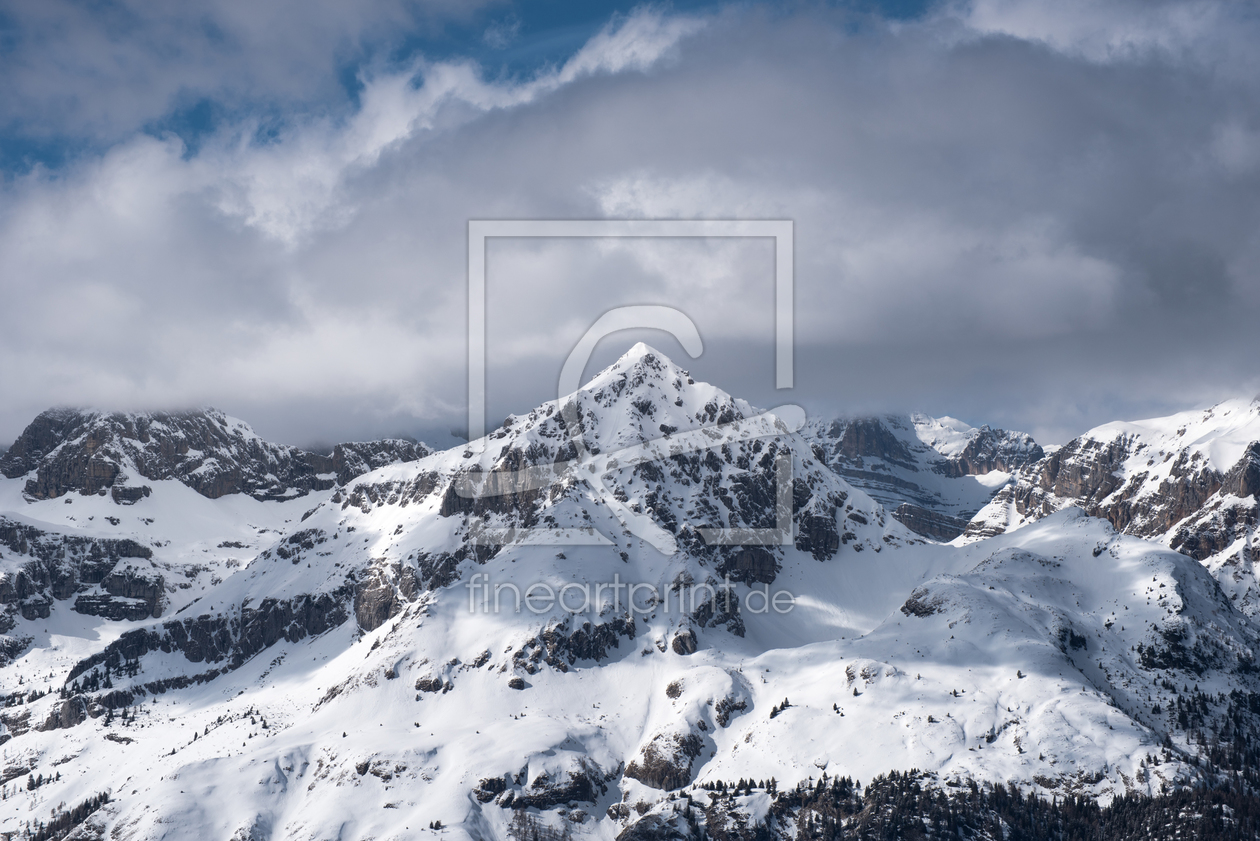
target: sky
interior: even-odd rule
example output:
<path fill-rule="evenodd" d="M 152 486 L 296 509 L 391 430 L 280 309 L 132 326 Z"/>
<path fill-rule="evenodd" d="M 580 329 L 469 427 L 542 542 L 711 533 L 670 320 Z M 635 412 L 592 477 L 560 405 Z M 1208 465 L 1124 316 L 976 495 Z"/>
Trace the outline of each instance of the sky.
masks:
<path fill-rule="evenodd" d="M 1043 443 L 1061 443 L 1101 422 L 1159 415 L 1260 392 L 1260 6 L 1210 0 L 960 0 L 665 4 L 424 0 L 202 0 L 195 2 L 12 0 L 0 8 L 0 419 L 0 442 L 12 441 L 41 409 L 64 405 L 123 410 L 215 406 L 250 422 L 265 438 L 305 446 L 399 434 L 449 446 L 466 426 L 466 230 L 469 219 L 788 219 L 794 221 L 796 387 L 774 388 L 773 249 L 768 240 L 492 240 L 487 251 L 487 398 L 490 424 L 555 397 L 560 368 L 580 337 L 610 307 L 667 304 L 689 315 L 705 342 L 695 359 L 663 332 L 621 332 L 599 343 L 587 376 L 642 339 L 707 381 L 763 407 L 796 401 L 818 415 L 919 411 L 1031 432 Z"/>

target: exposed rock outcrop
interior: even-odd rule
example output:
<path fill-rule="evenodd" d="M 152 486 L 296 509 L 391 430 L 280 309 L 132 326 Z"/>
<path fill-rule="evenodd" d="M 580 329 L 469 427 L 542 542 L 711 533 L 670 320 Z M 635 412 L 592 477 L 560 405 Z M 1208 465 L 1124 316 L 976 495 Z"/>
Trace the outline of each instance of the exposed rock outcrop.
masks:
<path fill-rule="evenodd" d="M 691 782 L 693 760 L 700 754 L 704 743 L 701 737 L 692 733 L 684 734 L 660 734 L 654 737 L 626 767 L 625 776 L 635 779 L 653 788 L 666 791 L 682 788 Z"/>
<path fill-rule="evenodd" d="M 572 802 L 595 802 L 606 790 L 608 777 L 598 765 L 589 759 L 582 758 L 560 773 L 543 773 L 534 778 L 515 796 L 513 807 L 545 809 Z"/>
<path fill-rule="evenodd" d="M 151 652 L 181 653 L 192 663 L 221 663 L 230 670 L 282 639 L 292 642 L 324 633 L 349 619 L 353 588 L 351 581 L 332 591 L 299 596 L 289 599 L 265 599 L 255 606 L 245 603 L 235 615 L 218 614 L 165 622 L 159 626 L 128 631 L 101 651 L 77 663 L 70 671 L 67 682 L 103 663 L 116 668 L 126 661 L 134 661 Z"/>
<path fill-rule="evenodd" d="M 45 721 L 35 729 L 43 731 L 55 729 L 67 729 L 75 726 L 87 720 L 89 714 L 87 703 L 83 697 L 76 695 L 63 701 L 54 707 Z"/>
<path fill-rule="evenodd" d="M 568 761 L 558 768 L 536 772 L 531 779 L 528 766 L 515 773 L 481 779 L 472 792 L 473 798 L 482 803 L 494 801 L 497 805 L 521 810 L 529 808 L 548 809 L 577 802 L 592 803 L 608 792 L 608 783 L 617 776 L 617 770 L 608 773 L 588 757 L 569 754 Z"/>
<path fill-rule="evenodd" d="M 356 584 L 354 599 L 354 614 L 359 627 L 366 631 L 372 631 L 400 612 L 404 604 L 415 600 L 421 589 L 421 584 L 414 569 L 397 564 L 378 564 L 369 568 Z"/>
<path fill-rule="evenodd" d="M 667 816 L 659 814 L 648 814 L 621 831 L 616 837 L 616 841 L 689 841 L 698 837 L 698 833 L 680 816 Z"/>
<path fill-rule="evenodd" d="M 19 612 L 26 619 L 47 618 L 54 599 L 63 600 L 76 596 L 75 609 L 82 613 L 119 618 L 160 617 L 163 607 L 164 579 L 158 572 L 136 568 L 132 561 L 152 559 L 152 550 L 130 539 L 109 539 L 51 532 L 0 516 L 0 547 L 19 564 L 15 571 L 0 574 L 0 605 L 6 606 L 9 616 Z"/>
<path fill-rule="evenodd" d="M 567 619 L 547 627 L 520 647 L 513 656 L 515 664 L 529 674 L 535 674 L 543 663 L 564 672 L 579 660 L 601 661 L 608 656 L 610 650 L 618 647 L 622 637 L 634 639 L 637 628 L 631 617 L 615 617 L 604 622 L 594 623 L 583 621 L 575 627 L 576 619 Z"/>
<path fill-rule="evenodd" d="M 138 480 L 177 480 L 211 499 L 234 493 L 245 493 L 260 499 L 279 499 L 333 486 L 335 477 L 331 458 L 263 441 L 244 423 L 213 409 L 184 412 L 120 413 L 56 409 L 43 412 L 26 429 L 0 461 L 0 472 L 10 478 L 31 475 L 26 484 L 26 495 L 36 499 L 55 498 L 74 491 L 87 495 L 118 489 L 114 501 L 134 502 L 146 495 Z"/>
<path fill-rule="evenodd" d="M 937 470 L 950 477 L 985 475 L 993 471 L 1013 472 L 1044 457 L 1044 450 L 1028 434 L 997 429 L 985 425 L 976 430 L 962 451 L 939 462 Z"/>
<path fill-rule="evenodd" d="M 909 503 L 903 503 L 892 512 L 892 516 L 908 528 L 917 533 L 941 541 L 949 541 L 961 534 L 966 528 L 968 521 L 958 517 L 954 517 Z"/>
<path fill-rule="evenodd" d="M 671 645 L 672 650 L 677 654 L 684 656 L 694 654 L 698 648 L 698 643 L 695 634 L 691 629 L 687 628 L 682 630 L 674 636 Z"/>

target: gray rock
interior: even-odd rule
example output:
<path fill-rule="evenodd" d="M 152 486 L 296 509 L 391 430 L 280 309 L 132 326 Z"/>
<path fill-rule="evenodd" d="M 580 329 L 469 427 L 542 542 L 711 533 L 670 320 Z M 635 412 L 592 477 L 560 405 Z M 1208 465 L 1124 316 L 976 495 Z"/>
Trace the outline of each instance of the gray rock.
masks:
<path fill-rule="evenodd" d="M 162 612 L 164 581 L 159 574 L 138 571 L 125 563 L 134 559 L 144 561 L 152 558 L 151 549 L 129 539 L 96 538 L 47 531 L 0 516 L 0 544 L 19 565 L 15 572 L 0 577 L 0 604 L 28 619 L 47 618 L 54 599 L 65 600 L 82 593 L 95 585 L 100 585 L 107 595 L 93 594 L 99 600 L 114 597 L 137 600 L 138 607 L 130 605 L 123 611 L 133 618 L 158 617 Z M 114 616 L 109 612 L 93 612 L 90 597 L 81 612 Z"/>
<path fill-rule="evenodd" d="M 248 427 L 213 409 L 186 412 L 114 413 L 59 409 L 43 412 L 26 429 L 0 461 L 0 472 L 10 478 L 33 475 L 26 483 L 26 494 L 35 499 L 55 498 L 74 491 L 87 495 L 110 491 L 117 503 L 135 503 L 147 495 L 143 487 L 130 487 L 133 475 L 150 480 L 176 479 L 211 499 L 234 493 L 246 493 L 259 499 L 275 499 L 333 486 L 333 459 L 260 440 Z"/>
<path fill-rule="evenodd" d="M 78 725 L 88 719 L 88 707 L 83 697 L 76 695 L 55 706 L 43 724 L 35 729 L 43 731 L 57 729 L 67 729 Z"/>
<path fill-rule="evenodd" d="M 687 655 L 694 654 L 698 648 L 697 638 L 691 629 L 685 629 L 675 635 L 672 641 L 671 647 L 676 654 L 683 655 Z"/>
<path fill-rule="evenodd" d="M 702 739 L 696 735 L 661 734 L 655 737 L 625 769 L 625 776 L 635 779 L 653 788 L 666 791 L 682 788 L 690 783 L 693 760 L 700 754 L 703 744 Z"/>
<path fill-rule="evenodd" d="M 667 817 L 660 814 L 649 814 L 629 826 L 616 836 L 616 841 L 691 841 L 698 836 L 687 823 L 678 816 Z"/>
<path fill-rule="evenodd" d="M 941 541 L 949 541 L 963 533 L 968 524 L 967 520 L 931 510 L 909 503 L 903 503 L 892 512 L 892 516 L 908 528 L 917 533 Z"/>

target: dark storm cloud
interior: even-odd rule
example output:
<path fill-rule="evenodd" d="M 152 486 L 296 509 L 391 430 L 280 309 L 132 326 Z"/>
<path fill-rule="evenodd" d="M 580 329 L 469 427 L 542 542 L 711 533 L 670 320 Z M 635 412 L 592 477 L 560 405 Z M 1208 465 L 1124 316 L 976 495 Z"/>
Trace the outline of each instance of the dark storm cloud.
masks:
<path fill-rule="evenodd" d="M 1106 419 L 1160 412 L 1258 389 L 1251 337 L 1260 305 L 1260 84 L 1249 63 L 1258 23 L 1229 5 L 976 3 L 902 23 L 810 6 L 787 13 L 747 6 L 699 18 L 643 12 L 615 22 L 568 62 L 523 81 L 487 81 L 468 63 L 442 62 L 365 74 L 360 109 L 348 117 L 294 117 L 266 144 L 257 143 L 249 119 L 224 127 L 193 153 L 176 141 L 134 135 L 56 175 L 34 172 L 6 184 L 0 262 L 8 306 L 0 314 L 0 368 L 4 375 L 0 438 L 11 438 L 36 410 L 57 402 L 127 405 L 219 404 L 279 438 L 306 442 L 403 431 L 438 432 L 463 423 L 465 227 L 468 218 L 791 218 L 796 220 L 798 388 L 791 396 L 773 391 L 770 252 L 766 242 L 493 242 L 489 252 L 490 420 L 553 397 L 558 370 L 572 344 L 606 308 L 627 303 L 671 303 L 692 315 L 706 340 L 706 354 L 692 361 L 669 339 L 648 333 L 605 341 L 590 368 L 608 362 L 635 337 L 649 340 L 700 376 L 765 406 L 791 398 L 826 411 L 914 409 L 1022 428 L 1056 441 Z"/>

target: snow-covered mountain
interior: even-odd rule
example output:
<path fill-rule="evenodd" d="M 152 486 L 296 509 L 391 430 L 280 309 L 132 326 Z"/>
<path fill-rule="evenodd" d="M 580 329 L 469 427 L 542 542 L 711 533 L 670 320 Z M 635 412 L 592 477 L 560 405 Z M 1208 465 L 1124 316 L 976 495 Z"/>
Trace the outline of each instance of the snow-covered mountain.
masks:
<path fill-rule="evenodd" d="M 1242 787 L 1260 779 L 1245 745 L 1260 732 L 1260 629 L 1196 559 L 1069 506 L 1009 532 L 947 545 L 923 539 L 834 467 L 837 457 L 888 460 L 844 442 L 867 432 L 828 435 L 787 412 L 767 413 L 693 378 L 658 352 L 640 344 L 574 394 L 513 417 L 482 440 L 342 479 L 325 469 L 208 496 L 178 463 L 160 476 L 123 444 L 110 453 L 121 474 L 144 477 L 150 492 L 123 506 L 94 486 L 41 497 L 38 472 L 80 434 L 12 448 L 0 489 L 0 597 L 5 605 L 0 832 L 60 815 L 74 838 L 474 838 L 729 839 L 829 837 L 821 796 L 858 798 L 852 780 L 919 768 L 915 781 L 945 793 L 988 781 L 1055 796 L 1110 797 L 1227 779 Z M 920 418 L 898 432 L 914 458 L 895 466 L 962 512 L 963 494 L 942 482 L 1033 469 L 1014 460 L 1038 458 L 1029 438 Z"/>
<path fill-rule="evenodd" d="M 401 440 L 340 444 L 327 457 L 263 441 L 243 422 L 212 409 L 174 414 L 122 414 L 54 409 L 37 416 L 0 461 L 0 472 L 15 481 L 4 483 L 0 519 L 0 554 L 4 571 L 0 591 L 0 659 L 8 656 L 34 638 L 10 635 L 19 616 L 32 622 L 48 618 L 56 602 L 66 601 L 77 614 L 118 620 L 156 618 L 185 607 L 191 597 L 215 586 L 267 544 L 265 535 L 276 534 L 295 517 L 285 506 L 261 502 L 291 500 L 346 482 L 373 468 L 429 454 L 427 446 Z M 62 505 L 30 505 L 42 499 Z M 32 509 L 45 509 L 33 518 Z"/>
<path fill-rule="evenodd" d="M 1157 541 L 1205 563 L 1240 609 L 1252 615 L 1260 614 L 1260 588 L 1257 584 L 1253 540 L 1260 513 L 1260 399 L 1227 401 L 1210 408 L 1142 421 L 1111 423 L 1093 429 L 1037 462 L 1026 466 L 966 527 L 967 539 L 981 538 L 1016 528 L 1068 506 L 1079 506 L 1091 515 L 1105 519 L 1123 532 Z"/>
<path fill-rule="evenodd" d="M 805 433 L 815 445 L 817 454 L 850 483 L 866 491 L 902 523 L 918 534 L 938 540 L 950 540 L 963 533 L 969 520 L 1008 482 L 1015 471 L 1042 458 L 1045 452 L 1028 434 L 984 427 L 974 428 L 954 418 L 933 418 L 923 414 L 818 420 L 808 425 Z"/>
<path fill-rule="evenodd" d="M 263 441 L 244 422 L 213 409 L 174 413 L 113 413 L 55 408 L 39 415 L 0 459 L 0 473 L 9 478 L 26 477 L 24 492 L 34 499 L 51 499 L 70 493 L 110 495 L 114 502 L 129 505 L 152 492 L 144 480 L 177 480 L 210 499 L 243 492 L 260 500 L 282 499 L 332 487 L 335 481 L 346 482 L 361 473 L 399 460 L 413 460 L 431 452 L 425 445 L 401 440 L 338 444 L 329 457 Z"/>

